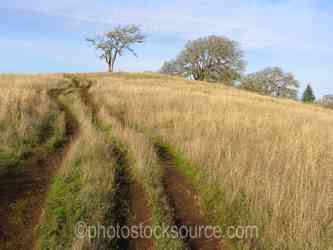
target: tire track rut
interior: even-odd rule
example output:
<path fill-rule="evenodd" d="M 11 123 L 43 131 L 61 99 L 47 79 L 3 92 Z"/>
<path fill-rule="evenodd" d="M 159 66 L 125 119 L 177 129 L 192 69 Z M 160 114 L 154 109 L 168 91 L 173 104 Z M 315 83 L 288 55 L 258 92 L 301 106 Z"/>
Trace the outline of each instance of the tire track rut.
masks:
<path fill-rule="evenodd" d="M 127 226 L 130 228 L 134 226 L 147 225 L 151 218 L 151 213 L 149 205 L 148 207 L 149 201 L 147 195 L 141 184 L 132 177 L 129 164 L 126 153 L 115 143 L 110 146 L 111 155 L 117 160 L 117 166 L 115 180 L 117 186 L 115 195 L 111 201 L 116 205 L 113 208 L 110 212 L 112 214 L 116 214 L 116 221 L 112 224 L 119 225 L 120 227 Z M 125 238 L 118 239 L 117 246 L 119 249 L 138 250 L 149 250 L 154 249 L 154 244 L 153 239 L 145 238 L 130 238 L 124 239 Z"/>
<path fill-rule="evenodd" d="M 106 218 L 116 215 L 115 221 L 109 223 L 118 226 L 119 224 L 120 228 L 127 225 L 129 228 L 142 225 L 147 226 L 151 219 L 151 210 L 149 206 L 149 201 L 148 196 L 141 183 L 136 180 L 133 175 L 127 153 L 118 142 L 114 141 L 110 146 L 110 153 L 116 160 L 117 165 L 115 177 L 116 189 L 115 196 L 109 200 L 114 204 L 113 208 L 109 211 L 110 215 L 106 215 Z M 69 77 L 76 87 L 81 86 L 79 91 L 80 97 L 84 104 L 90 107 L 92 115 L 91 119 L 93 124 L 100 129 L 103 127 L 103 122 L 98 117 L 98 111 L 99 109 L 88 90 L 93 86 L 93 82 L 89 80 L 78 78 L 74 76 Z M 153 239 L 137 237 L 139 238 L 129 238 L 126 239 L 122 238 L 116 240 L 116 247 L 113 243 L 107 247 L 111 248 L 114 247 L 121 249 L 136 250 L 150 250 L 154 249 L 154 243 Z"/>
<path fill-rule="evenodd" d="M 0 212 L 0 239 L 1 249 L 14 249 L 18 250 L 22 249 L 26 250 L 33 249 L 36 238 L 35 233 L 35 227 L 38 225 L 42 210 L 52 179 L 55 175 L 68 151 L 72 143 L 76 138 L 79 132 L 79 127 L 76 119 L 61 102 L 58 98 L 64 91 L 57 89 L 51 89 L 48 93 L 50 97 L 57 105 L 60 111 L 64 112 L 65 120 L 65 133 L 61 142 L 53 152 L 33 152 L 31 156 L 23 162 L 20 173 L 14 174 L 3 175 L 0 180 L 0 201 L 1 205 Z M 13 217 L 13 210 L 15 213 Z"/>
<path fill-rule="evenodd" d="M 191 232 L 195 232 L 195 237 L 188 237 L 184 240 L 190 249 L 197 250 L 219 250 L 224 249 L 222 240 L 212 237 L 206 238 L 203 231 L 201 236 L 199 238 L 199 227 L 206 228 L 210 225 L 207 218 L 200 212 L 200 206 L 198 200 L 198 196 L 185 176 L 176 169 L 173 156 L 161 145 L 155 144 L 156 149 L 161 163 L 164 167 L 164 184 L 169 198 L 170 204 L 174 209 L 175 222 L 180 231 L 183 226 L 190 230 L 198 230 Z"/>
<path fill-rule="evenodd" d="M 174 158 L 163 145 L 157 143 L 155 139 L 148 135 L 155 147 L 156 152 L 159 158 L 160 163 L 163 167 L 164 171 L 163 182 L 169 201 L 169 205 L 173 210 L 173 214 L 175 226 L 181 231 L 182 226 L 184 226 L 188 229 L 210 226 L 208 218 L 204 215 L 200 213 L 200 207 L 198 199 L 198 196 L 189 180 L 177 169 L 174 163 Z M 183 240 L 189 249 L 198 250 L 221 250 L 225 249 L 223 242 L 223 240 L 215 238 L 195 237 L 183 239 Z M 128 126 L 141 132 L 146 130 L 141 128 L 142 127 L 127 121 L 123 114 L 109 107 L 109 114 L 114 117 L 124 126 L 128 125 Z"/>

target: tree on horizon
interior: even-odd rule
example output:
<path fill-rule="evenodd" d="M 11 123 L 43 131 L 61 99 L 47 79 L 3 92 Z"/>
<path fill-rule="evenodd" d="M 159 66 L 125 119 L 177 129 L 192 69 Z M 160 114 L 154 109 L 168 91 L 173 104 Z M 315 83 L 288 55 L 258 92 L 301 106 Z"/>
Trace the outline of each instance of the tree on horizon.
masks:
<path fill-rule="evenodd" d="M 269 67 L 260 71 L 247 75 L 241 82 L 241 88 L 260 93 L 260 94 L 269 95 L 274 97 L 287 98 L 297 100 L 298 94 L 299 83 L 293 74 L 284 72 L 281 68 L 277 67 Z"/>
<path fill-rule="evenodd" d="M 135 56 L 137 56 L 134 50 L 131 46 L 137 43 L 144 43 L 145 37 L 141 32 L 139 27 L 135 25 L 128 25 L 126 26 L 116 26 L 113 30 L 102 35 L 98 36 L 94 38 L 87 38 L 86 41 L 90 43 L 98 50 L 102 51 L 100 58 L 105 60 L 108 66 L 108 71 L 113 73 L 115 63 L 118 57 L 123 55 L 127 50 Z"/>
<path fill-rule="evenodd" d="M 313 91 L 312 87 L 308 84 L 304 92 L 302 97 L 302 101 L 306 103 L 313 103 L 316 99 L 316 98 Z"/>
<path fill-rule="evenodd" d="M 240 79 L 245 67 L 245 63 L 243 59 L 243 52 L 239 47 L 238 43 L 222 36 L 211 35 L 211 36 L 201 38 L 187 42 L 184 48 L 180 53 L 175 60 L 164 63 L 160 71 L 161 73 L 175 75 L 181 75 L 189 79 L 213 82 L 222 82 L 231 84 L 235 81 Z"/>

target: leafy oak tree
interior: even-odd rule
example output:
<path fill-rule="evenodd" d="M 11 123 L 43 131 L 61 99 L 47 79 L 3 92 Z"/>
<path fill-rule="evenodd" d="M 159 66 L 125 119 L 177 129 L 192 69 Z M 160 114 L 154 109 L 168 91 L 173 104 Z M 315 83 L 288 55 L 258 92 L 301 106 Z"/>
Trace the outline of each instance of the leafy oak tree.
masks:
<path fill-rule="evenodd" d="M 176 60 L 173 60 L 165 62 L 164 63 L 159 71 L 159 73 L 168 75 L 179 76 L 183 76 L 185 72 L 183 65 L 179 64 Z"/>
<path fill-rule="evenodd" d="M 306 103 L 312 103 L 316 100 L 312 87 L 309 85 L 308 84 L 304 92 L 302 97 L 302 101 Z"/>
<path fill-rule="evenodd" d="M 162 72 L 171 73 L 176 72 L 188 78 L 196 80 L 204 80 L 214 82 L 218 82 L 218 81 L 231 83 L 235 80 L 239 79 L 245 67 L 245 64 L 243 60 L 243 53 L 239 48 L 238 43 L 230 40 L 224 37 L 214 36 L 210 36 L 198 39 L 193 41 L 189 41 L 185 46 L 185 47 L 174 61 L 168 62 L 161 69 Z"/>
<path fill-rule="evenodd" d="M 100 35 L 94 38 L 89 38 L 85 40 L 92 44 L 92 46 L 101 51 L 101 55 L 100 58 L 105 60 L 108 65 L 109 72 L 113 72 L 115 63 L 118 57 L 123 55 L 127 50 L 135 56 L 137 56 L 134 50 L 131 46 L 137 43 L 144 43 L 145 37 L 141 32 L 139 27 L 134 25 L 129 25 L 127 26 L 119 26 L 115 27 L 112 31 L 108 32 L 103 35 Z"/>
<path fill-rule="evenodd" d="M 274 67 L 270 68 L 267 68 L 258 72 L 247 75 L 242 81 L 240 87 L 249 90 L 254 91 L 259 93 L 276 97 L 288 98 L 293 99 L 297 99 L 297 95 L 299 86 L 299 82 L 295 78 L 293 74 L 284 72 L 278 67 Z"/>

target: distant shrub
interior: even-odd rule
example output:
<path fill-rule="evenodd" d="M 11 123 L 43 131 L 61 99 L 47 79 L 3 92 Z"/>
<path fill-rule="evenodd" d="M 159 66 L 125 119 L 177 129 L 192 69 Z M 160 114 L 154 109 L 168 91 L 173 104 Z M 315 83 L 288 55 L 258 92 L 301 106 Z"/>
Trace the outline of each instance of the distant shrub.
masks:
<path fill-rule="evenodd" d="M 327 108 L 329 108 L 333 109 L 333 95 L 326 95 L 324 96 L 317 102 L 321 105 Z"/>
<path fill-rule="evenodd" d="M 304 92 L 302 97 L 302 101 L 306 103 L 312 103 L 316 100 L 312 87 L 309 85 L 308 84 Z"/>

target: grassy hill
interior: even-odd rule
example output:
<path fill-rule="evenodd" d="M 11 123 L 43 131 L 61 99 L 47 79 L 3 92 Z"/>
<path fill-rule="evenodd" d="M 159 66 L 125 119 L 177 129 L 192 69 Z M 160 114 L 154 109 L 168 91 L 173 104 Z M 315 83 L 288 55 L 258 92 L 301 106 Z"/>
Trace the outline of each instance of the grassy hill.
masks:
<path fill-rule="evenodd" d="M 29 76 L 0 75 L 0 163 L 1 223 L 10 230 L 0 229 L 0 240 L 5 249 L 22 249 L 15 239 L 22 237 L 21 244 L 25 243 L 40 249 L 104 249 L 128 248 L 157 249 L 198 249 L 206 244 L 218 245 L 219 249 L 332 249 L 333 241 L 333 111 L 292 101 L 267 97 L 221 85 L 186 80 L 154 74 L 137 74 L 118 73 L 114 74 L 64 74 Z M 89 239 L 75 237 L 74 226 L 79 220 L 89 224 L 118 225 L 137 225 L 144 222 L 150 226 L 173 225 L 208 225 L 219 226 L 226 237 L 222 240 L 175 239 L 171 237 L 144 239 Z M 40 175 L 40 170 L 31 170 L 42 161 L 45 169 L 53 169 Z M 254 226 L 258 228 L 255 237 L 246 230 Z M 227 235 L 235 226 L 240 235 Z M 25 228 L 26 223 L 31 224 L 31 228 Z M 15 188 L 20 183 L 21 189 Z"/>

